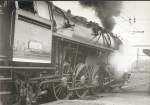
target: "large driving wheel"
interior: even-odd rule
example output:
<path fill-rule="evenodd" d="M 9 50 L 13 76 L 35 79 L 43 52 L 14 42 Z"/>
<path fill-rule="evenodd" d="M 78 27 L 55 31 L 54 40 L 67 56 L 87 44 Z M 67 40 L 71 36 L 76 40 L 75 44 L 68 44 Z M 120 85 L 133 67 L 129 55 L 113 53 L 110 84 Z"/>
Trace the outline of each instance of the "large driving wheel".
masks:
<path fill-rule="evenodd" d="M 68 90 L 67 86 L 66 86 L 61 82 L 55 82 L 57 83 L 53 83 L 53 89 L 55 98 L 58 100 L 67 98 L 68 94 Z"/>
<path fill-rule="evenodd" d="M 63 71 L 61 79 L 59 82 L 55 82 L 53 83 L 53 87 L 54 95 L 57 100 L 64 99 L 68 98 L 68 93 L 69 93 L 68 89 L 69 85 L 68 82 L 70 79 L 70 72 L 69 74 L 70 70 L 70 65 L 66 63 L 64 63 L 63 67 Z"/>
<path fill-rule="evenodd" d="M 92 94 L 96 94 L 98 89 L 99 83 L 98 81 L 99 77 L 99 72 L 98 74 L 99 70 L 99 66 L 97 65 L 88 65 L 88 69 L 87 67 L 89 78 L 89 85 L 93 86 L 92 87 L 91 89 L 90 87 L 90 93 Z"/>
<path fill-rule="evenodd" d="M 75 88 L 77 88 L 76 92 L 75 90 L 77 96 L 80 98 L 84 98 L 87 94 L 89 90 L 88 89 L 87 87 L 86 87 L 89 81 L 88 80 L 89 76 L 88 78 L 87 66 L 84 64 L 80 64 L 76 66 L 79 66 L 76 68 L 75 81 Z"/>

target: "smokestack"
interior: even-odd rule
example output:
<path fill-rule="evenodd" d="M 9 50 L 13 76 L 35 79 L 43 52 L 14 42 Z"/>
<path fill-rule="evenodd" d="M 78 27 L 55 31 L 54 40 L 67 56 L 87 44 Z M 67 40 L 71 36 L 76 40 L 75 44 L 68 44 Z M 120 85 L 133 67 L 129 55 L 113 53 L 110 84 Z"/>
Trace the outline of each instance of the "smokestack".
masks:
<path fill-rule="evenodd" d="M 85 7 L 89 7 L 94 9 L 96 14 L 99 18 L 102 23 L 103 26 L 106 30 L 111 31 L 112 31 L 115 25 L 115 23 L 114 16 L 118 16 L 120 15 L 120 11 L 122 6 L 122 2 L 120 1 L 109 1 L 93 0 L 81 0 L 80 3 L 81 5 Z"/>

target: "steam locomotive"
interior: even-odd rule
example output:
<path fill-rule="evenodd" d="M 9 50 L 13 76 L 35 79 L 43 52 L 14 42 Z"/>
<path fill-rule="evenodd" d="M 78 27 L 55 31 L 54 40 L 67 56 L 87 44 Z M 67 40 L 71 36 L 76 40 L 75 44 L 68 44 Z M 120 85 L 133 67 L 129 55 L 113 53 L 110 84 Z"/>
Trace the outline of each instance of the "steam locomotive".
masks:
<path fill-rule="evenodd" d="M 109 54 L 118 49 L 120 44 L 122 43 L 120 39 L 112 33 L 101 27 L 96 23 L 87 21 L 86 18 L 72 15 L 70 10 L 64 11 L 58 7 L 54 6 L 52 2 L 40 1 L 27 1 L 23 0 L 13 1 L 8 1 L 2 0 L 0 3 L 0 85 L 1 83 L 0 91 L 1 101 L 3 105 L 7 105 L 10 104 L 10 101 L 13 97 L 13 103 L 17 102 L 22 105 L 25 104 L 30 105 L 36 102 L 39 97 L 48 94 L 53 93 L 53 96 L 57 99 L 61 99 L 68 98 L 71 94 L 75 93 L 79 97 L 83 97 L 87 94 L 90 89 L 97 87 L 101 88 L 104 83 L 109 81 L 105 80 L 101 81 L 104 77 L 100 80 L 101 76 L 99 74 L 105 72 L 99 72 L 108 64 Z"/>

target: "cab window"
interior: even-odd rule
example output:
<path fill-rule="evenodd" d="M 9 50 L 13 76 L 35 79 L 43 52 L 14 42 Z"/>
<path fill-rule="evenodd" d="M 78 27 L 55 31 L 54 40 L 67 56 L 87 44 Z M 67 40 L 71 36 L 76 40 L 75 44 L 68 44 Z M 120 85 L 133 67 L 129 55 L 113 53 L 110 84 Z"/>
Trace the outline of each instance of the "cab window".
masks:
<path fill-rule="evenodd" d="M 36 7 L 38 15 L 43 18 L 50 20 L 50 15 L 48 2 L 42 1 L 36 1 Z"/>
<path fill-rule="evenodd" d="M 18 7 L 21 9 L 34 13 L 35 12 L 34 8 L 34 4 L 33 1 L 18 1 Z"/>

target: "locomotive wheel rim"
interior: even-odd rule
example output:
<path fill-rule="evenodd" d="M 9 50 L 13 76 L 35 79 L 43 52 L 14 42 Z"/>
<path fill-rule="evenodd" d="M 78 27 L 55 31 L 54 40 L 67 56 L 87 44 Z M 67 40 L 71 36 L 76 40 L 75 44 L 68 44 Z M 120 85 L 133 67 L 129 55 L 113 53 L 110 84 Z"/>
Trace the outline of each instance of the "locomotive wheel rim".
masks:
<path fill-rule="evenodd" d="M 86 66 L 85 64 L 82 64 L 78 65 L 78 66 L 75 76 L 75 86 L 74 84 L 75 88 L 82 88 L 80 89 L 75 90 L 75 92 L 77 96 L 77 97 L 82 98 L 84 98 L 87 94 L 89 90 L 90 89 L 86 88 L 87 82 L 88 82 L 87 75 L 88 77 Z M 85 77 L 86 79 L 83 85 L 82 81 L 82 77 Z"/>
<path fill-rule="evenodd" d="M 60 82 L 55 82 L 57 83 L 53 83 L 53 89 L 54 95 L 57 100 L 66 99 L 68 95 L 68 90 L 67 86 L 64 85 Z"/>

